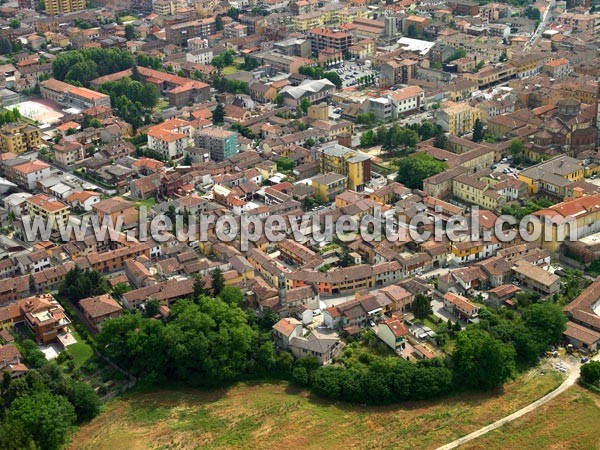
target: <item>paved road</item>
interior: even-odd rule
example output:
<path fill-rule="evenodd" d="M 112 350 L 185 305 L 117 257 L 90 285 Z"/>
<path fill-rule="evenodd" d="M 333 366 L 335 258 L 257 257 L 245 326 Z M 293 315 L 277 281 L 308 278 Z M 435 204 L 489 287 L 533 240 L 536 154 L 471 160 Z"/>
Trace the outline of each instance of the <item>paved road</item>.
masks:
<path fill-rule="evenodd" d="M 495 422 L 436 449 L 437 450 L 448 450 L 456 448 L 466 443 L 519 418 L 531 412 L 555 398 L 574 385 L 580 375 L 580 364 L 570 365 L 569 375 L 562 384 L 553 391 L 521 409 Z M 600 360 L 600 353 L 591 359 L 596 360 Z"/>
<path fill-rule="evenodd" d="M 555 6 L 555 0 L 550 0 L 539 25 L 524 48 L 526 51 L 530 47 L 534 46 L 539 38 L 542 34 L 548 22 L 548 20 L 551 16 L 551 11 Z"/>

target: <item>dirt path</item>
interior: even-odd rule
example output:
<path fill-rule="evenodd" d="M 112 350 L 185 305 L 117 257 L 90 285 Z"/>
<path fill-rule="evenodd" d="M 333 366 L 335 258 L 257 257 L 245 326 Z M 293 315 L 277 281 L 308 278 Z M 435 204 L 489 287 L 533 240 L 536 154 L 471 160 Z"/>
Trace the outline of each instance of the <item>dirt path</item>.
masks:
<path fill-rule="evenodd" d="M 436 450 L 448 450 L 456 448 L 489 432 L 499 428 L 506 424 L 515 420 L 531 412 L 555 398 L 561 394 L 576 383 L 580 375 L 580 364 L 569 365 L 569 375 L 561 385 L 551 392 L 523 408 L 478 430 L 475 431 L 445 445 L 437 448 Z M 600 354 L 591 359 L 600 360 Z"/>

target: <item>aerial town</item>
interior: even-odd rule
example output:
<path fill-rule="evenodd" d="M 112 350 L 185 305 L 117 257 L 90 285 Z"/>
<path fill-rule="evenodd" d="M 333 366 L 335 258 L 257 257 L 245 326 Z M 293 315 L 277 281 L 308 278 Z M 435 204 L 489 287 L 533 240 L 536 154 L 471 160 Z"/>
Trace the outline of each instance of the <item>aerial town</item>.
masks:
<path fill-rule="evenodd" d="M 600 209 L 600 2 L 587 0 L 384 0 L 333 0 L 7 0 L 0 7 L 0 449 L 161 448 L 354 448 L 597 448 L 600 444 Z M 540 430 L 561 423 L 551 440 Z"/>

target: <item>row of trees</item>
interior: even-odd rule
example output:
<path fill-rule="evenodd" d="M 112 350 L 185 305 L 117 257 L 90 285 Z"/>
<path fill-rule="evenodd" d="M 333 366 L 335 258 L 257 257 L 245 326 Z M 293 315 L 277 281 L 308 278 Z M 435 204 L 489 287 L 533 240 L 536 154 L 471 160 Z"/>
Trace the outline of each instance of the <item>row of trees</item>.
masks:
<path fill-rule="evenodd" d="M 77 83 L 87 87 L 92 79 L 131 68 L 134 64 L 134 60 L 132 56 L 129 52 L 116 48 L 105 49 L 103 48 L 88 48 L 74 50 L 62 53 L 56 57 L 52 64 L 53 75 L 56 79 L 73 83 Z"/>
<path fill-rule="evenodd" d="M 25 377 L 13 379 L 5 372 L 0 387 L 0 448 L 8 450 L 32 449 L 37 448 L 51 450 L 62 448 L 73 426 L 91 420 L 100 412 L 100 403 L 97 395 L 89 385 L 66 376 L 54 361 L 49 363 L 33 341 L 27 340 L 20 343 L 20 350 L 25 362 L 30 369 Z"/>
<path fill-rule="evenodd" d="M 384 151 L 394 151 L 401 147 L 408 148 L 415 148 L 419 141 L 419 135 L 413 129 L 400 127 L 396 122 L 391 127 L 387 128 L 382 126 L 375 130 L 367 130 L 361 135 L 360 142 L 361 147 L 371 147 L 376 145 L 380 145 Z"/>
<path fill-rule="evenodd" d="M 14 122 L 18 120 L 22 117 L 18 109 L 14 108 L 15 109 L 0 112 L 0 126 L 5 124 L 8 123 Z"/>
<path fill-rule="evenodd" d="M 312 79 L 321 79 L 325 78 L 332 82 L 338 89 L 342 87 L 342 79 L 336 71 L 325 71 L 322 67 L 302 66 L 299 69 L 299 73 L 306 76 L 310 77 Z"/>
<path fill-rule="evenodd" d="M 221 92 L 226 92 L 234 94 L 249 94 L 249 89 L 248 85 L 246 82 L 230 79 L 223 77 L 218 76 L 214 76 L 212 84 L 217 89 Z"/>
<path fill-rule="evenodd" d="M 470 326 L 464 331 L 449 327 L 457 338 L 453 354 L 444 360 L 438 359 L 411 364 L 399 358 L 378 356 L 372 352 L 352 359 L 352 348 L 346 349 L 341 357 L 342 365 L 320 367 L 314 357 L 295 360 L 286 351 L 276 355 L 269 329 L 278 318 L 270 313 L 261 318 L 240 308 L 244 300 L 240 289 L 225 286 L 222 274 L 213 272 L 210 293 L 200 277 L 195 282 L 193 299 L 177 301 L 166 322 L 148 319 L 138 314 L 130 314 L 104 322 L 102 331 L 97 337 L 98 344 L 113 361 L 150 383 L 162 383 L 167 380 L 195 385 L 213 386 L 249 377 L 279 376 L 311 388 L 315 393 L 330 398 L 370 404 L 386 404 L 403 400 L 433 398 L 461 389 L 489 390 L 497 387 L 516 374 L 516 370 L 535 364 L 549 343 L 558 343 L 565 328 L 566 320 L 559 306 L 553 302 L 535 303 L 519 308 L 520 315 L 512 311 L 482 311 L 479 324 Z M 153 317 L 159 308 L 150 306 L 146 316 Z M 429 310 L 425 300 L 422 313 L 427 315 Z"/>

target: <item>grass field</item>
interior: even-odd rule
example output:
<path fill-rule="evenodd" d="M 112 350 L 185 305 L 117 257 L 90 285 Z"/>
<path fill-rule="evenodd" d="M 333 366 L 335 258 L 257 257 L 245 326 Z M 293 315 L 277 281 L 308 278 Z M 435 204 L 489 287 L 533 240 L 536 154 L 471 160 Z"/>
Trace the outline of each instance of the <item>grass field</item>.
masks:
<path fill-rule="evenodd" d="M 460 448 L 466 450 L 486 450 L 498 448 L 511 448 L 523 450 L 530 449 L 542 449 L 595 450 L 600 449 L 600 396 L 578 386 L 574 386 L 560 396 L 540 408 L 536 411 L 523 417 L 468 444 Z"/>
<path fill-rule="evenodd" d="M 229 75 L 238 72 L 238 70 L 235 66 L 231 65 L 232 66 L 228 66 L 224 67 L 222 71 L 223 75 Z"/>
<path fill-rule="evenodd" d="M 240 384 L 229 389 L 206 392 L 197 390 L 146 392 L 131 393 L 109 403 L 101 415 L 74 435 L 69 449 L 110 449 L 117 448 L 140 449 L 183 449 L 204 448 L 215 449 L 236 448 L 281 449 L 312 448 L 345 449 L 370 448 L 419 449 L 434 448 L 479 428 L 520 408 L 553 389 L 560 383 L 561 377 L 555 372 L 541 376 L 530 373 L 506 385 L 503 392 L 456 396 L 434 402 L 415 402 L 385 407 L 363 407 L 325 401 L 287 384 Z"/>
<path fill-rule="evenodd" d="M 80 367 L 91 358 L 93 357 L 94 353 L 92 348 L 81 338 L 77 332 L 73 332 L 73 335 L 78 342 L 69 346 L 68 346 L 67 350 L 73 357 L 74 362 L 76 367 Z"/>

